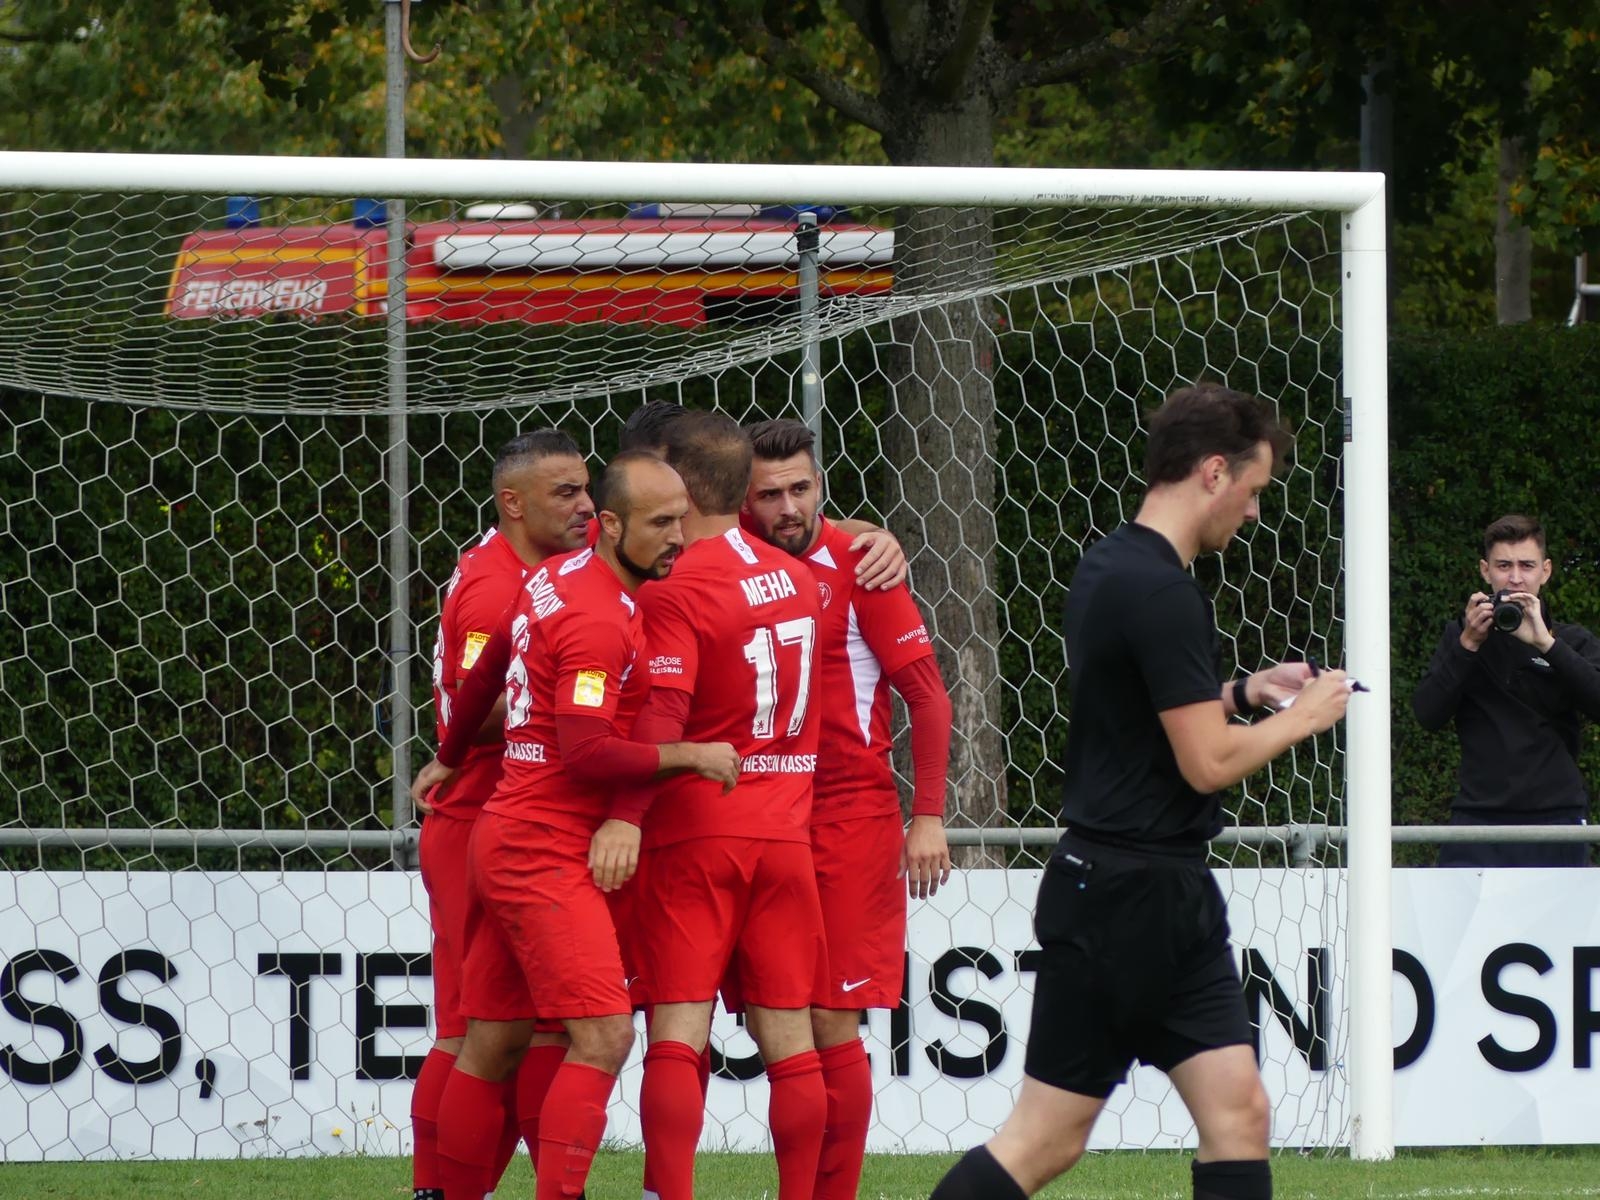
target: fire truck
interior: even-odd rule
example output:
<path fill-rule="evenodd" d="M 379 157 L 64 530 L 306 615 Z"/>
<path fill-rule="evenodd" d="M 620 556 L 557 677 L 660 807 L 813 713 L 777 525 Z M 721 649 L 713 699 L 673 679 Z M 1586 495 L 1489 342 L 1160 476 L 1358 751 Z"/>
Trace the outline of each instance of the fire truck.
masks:
<path fill-rule="evenodd" d="M 815 212 L 819 297 L 884 294 L 891 289 L 894 234 L 890 229 L 851 222 L 846 214 L 830 208 L 634 205 L 623 216 L 562 218 L 528 205 L 492 204 L 468 206 L 460 220 L 418 221 L 406 229 L 406 315 L 409 322 L 629 323 L 688 327 L 791 308 L 799 299 L 800 211 Z M 252 200 L 232 198 L 225 227 L 196 232 L 185 238 L 171 274 L 165 313 L 174 320 L 375 317 L 387 312 L 387 234 L 381 201 L 357 201 L 353 220 L 335 225 L 261 225 Z"/>

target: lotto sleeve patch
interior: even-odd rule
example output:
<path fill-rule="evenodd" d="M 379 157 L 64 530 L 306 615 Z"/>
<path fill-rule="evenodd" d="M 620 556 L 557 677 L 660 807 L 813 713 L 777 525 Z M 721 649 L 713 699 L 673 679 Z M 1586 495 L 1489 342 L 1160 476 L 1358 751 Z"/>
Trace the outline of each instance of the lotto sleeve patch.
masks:
<path fill-rule="evenodd" d="M 572 698 L 573 704 L 586 707 L 599 708 L 603 707 L 605 702 L 605 687 L 607 676 L 605 671 L 583 670 L 576 673 Z"/>
<path fill-rule="evenodd" d="M 489 639 L 490 635 L 484 632 L 470 632 L 465 637 L 461 656 L 460 669 L 464 671 L 470 671 L 476 663 Z"/>

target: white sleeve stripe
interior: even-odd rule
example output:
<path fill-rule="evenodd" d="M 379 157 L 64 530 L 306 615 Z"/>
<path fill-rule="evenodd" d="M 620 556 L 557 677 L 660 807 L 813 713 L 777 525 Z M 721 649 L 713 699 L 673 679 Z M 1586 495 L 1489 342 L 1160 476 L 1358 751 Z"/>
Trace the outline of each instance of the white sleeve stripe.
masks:
<path fill-rule="evenodd" d="M 846 646 L 854 694 L 856 714 L 864 745 L 871 745 L 871 718 L 878 685 L 882 677 L 882 666 L 861 635 L 854 605 L 848 607 L 848 624 Z"/>

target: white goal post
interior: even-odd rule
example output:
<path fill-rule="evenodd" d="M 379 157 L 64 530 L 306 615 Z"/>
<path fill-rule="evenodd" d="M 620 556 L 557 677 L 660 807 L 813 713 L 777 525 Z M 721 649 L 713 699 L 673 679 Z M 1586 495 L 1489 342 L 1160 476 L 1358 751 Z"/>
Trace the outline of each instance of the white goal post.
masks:
<path fill-rule="evenodd" d="M 1042 392 L 1025 410 L 1041 431 L 1033 441 L 1016 434 L 1004 461 L 991 451 L 974 484 L 970 463 L 962 463 L 961 380 L 1000 370 L 976 345 L 998 327 L 1014 328 L 1024 307 L 1030 315 L 1029 336 L 1046 340 L 1052 319 L 1085 323 L 1087 344 L 1095 344 L 1096 320 L 1119 333 L 1143 320 L 1172 322 L 1184 332 L 1170 346 L 1159 330 L 1136 354 L 1152 364 L 1133 384 L 1117 383 L 1114 406 L 1131 414 L 1158 401 L 1161 382 L 1184 377 L 1180 340 L 1204 342 L 1215 334 L 1216 317 L 1184 317 L 1233 284 L 1232 267 L 1219 267 L 1225 282 L 1200 280 L 1212 260 L 1195 260 L 1194 251 L 1251 259 L 1264 276 L 1280 269 L 1271 256 L 1296 257 L 1272 239 L 1278 224 L 1311 213 L 1328 262 L 1337 264 L 1338 283 L 1292 293 L 1311 309 L 1327 299 L 1324 323 L 1296 351 L 1326 356 L 1319 368 L 1336 404 L 1322 450 L 1337 480 L 1330 490 L 1341 510 L 1338 532 L 1325 539 L 1340 562 L 1320 565 L 1339 581 L 1337 598 L 1321 597 L 1331 587 L 1320 575 L 1284 609 L 1296 613 L 1330 602 L 1340 613 L 1344 666 L 1372 691 L 1351 704 L 1337 771 L 1319 759 L 1297 779 L 1344 790 L 1327 803 L 1344 814 L 1346 830 L 1343 943 L 1349 972 L 1343 988 L 1347 1009 L 1343 1062 L 1329 1067 L 1349 1077 L 1342 1126 L 1353 1155 L 1363 1159 L 1389 1159 L 1394 1149 L 1391 988 L 1392 958 L 1390 887 L 1390 724 L 1386 251 L 1383 177 L 1365 173 L 1069 170 L 539 162 L 491 162 L 0 152 L 0 306 L 8 306 L 12 319 L 0 315 L 0 387 L 39 395 L 43 414 L 52 395 L 173 412 L 180 425 L 188 413 L 305 415 L 333 422 L 386 421 L 388 440 L 377 445 L 369 432 L 351 432 L 351 446 L 367 446 L 385 462 L 390 499 L 386 566 L 396 600 L 384 625 L 364 629 L 388 660 L 377 702 L 391 703 L 387 789 L 393 797 L 393 810 L 376 807 L 366 828 L 377 838 L 386 824 L 398 831 L 411 818 L 404 796 L 415 724 L 429 728 L 429 712 L 414 701 L 421 678 L 415 674 L 419 635 L 432 636 L 408 611 L 418 537 L 408 503 L 414 491 L 410 421 L 475 411 L 486 424 L 502 409 L 587 420 L 594 430 L 645 395 L 677 391 L 687 404 L 716 402 L 743 420 L 758 403 L 757 364 L 799 357 L 808 367 L 796 372 L 794 410 L 819 420 L 818 387 L 848 386 L 856 377 L 845 363 L 844 338 L 872 330 L 872 346 L 860 352 L 874 364 L 924 379 L 946 372 L 955 382 L 930 386 L 926 411 L 904 416 L 907 444 L 948 444 L 955 451 L 932 465 L 889 457 L 889 469 L 907 478 L 926 470 L 930 495 L 943 496 L 951 486 L 976 489 L 988 531 L 1001 528 L 1006 473 L 1026 466 L 1020 459 L 1028 453 L 1057 453 L 1075 494 L 1095 495 L 1101 484 L 1074 478 L 1070 448 L 1058 443 L 1075 425 L 1078 396 Z M 525 281 L 511 298 L 507 286 L 485 289 L 493 303 L 515 303 L 518 341 L 487 317 L 460 336 L 482 339 L 444 345 L 435 328 L 408 324 L 404 287 L 414 287 L 412 299 L 450 296 L 451 281 L 429 278 L 430 293 L 405 276 L 407 204 L 429 214 L 448 211 L 461 220 L 466 205 L 485 201 L 536 202 L 559 221 L 573 221 L 569 211 L 618 213 L 627 202 L 728 206 L 849 206 L 875 227 L 893 225 L 893 282 L 840 281 L 829 299 L 828 262 L 822 258 L 824 304 L 819 308 L 802 280 L 819 262 L 807 259 L 800 221 L 793 266 L 764 259 L 747 269 L 778 272 L 757 288 L 753 275 L 736 285 L 768 304 L 761 319 L 737 317 L 717 334 L 694 333 L 681 344 L 652 329 L 612 336 L 602 320 L 530 330 L 545 284 Z M 115 330 L 106 328 L 96 301 L 86 300 L 80 325 L 52 326 L 58 274 L 90 269 L 70 246 L 30 259 L 30 243 L 46 244 L 96 205 L 115 214 L 130 196 L 204 198 L 185 209 L 198 229 L 203 211 L 213 223 L 223 197 L 282 198 L 283 224 L 330 219 L 331 202 L 375 195 L 387 202 L 388 227 L 373 226 L 372 254 L 390 256 L 389 289 L 356 294 L 349 309 L 329 316 L 297 308 L 339 283 L 257 280 L 246 294 L 196 274 L 195 302 L 218 305 L 204 335 L 180 327 L 184 262 L 242 262 L 245 250 L 163 250 L 163 299 L 140 298 Z M 48 786 L 46 769 L 18 763 L 34 752 L 38 713 L 20 698 L 11 713 L 0 707 L 0 747 L 9 744 L 17 752 L 0 764 L 0 781 L 20 795 Z M 209 379 L 208 337 L 241 342 L 254 337 L 297 358 L 265 380 L 238 371 Z M 927 557 L 954 603 L 966 603 L 974 586 L 997 593 L 1003 586 L 980 561 L 967 565 L 943 551 L 939 558 Z M 613 258 L 606 266 L 616 274 L 606 286 L 620 297 L 655 287 L 662 305 L 675 303 L 669 263 L 647 279 L 650 264 Z M 1250 279 L 1237 286 L 1240 323 L 1296 322 L 1300 312 L 1279 298 L 1258 312 Z M 369 357 L 341 359 L 338 338 L 348 333 L 350 346 L 367 335 L 357 324 L 362 316 L 381 316 L 387 303 L 386 342 Z M 847 423 L 866 444 L 879 445 L 886 436 L 872 427 L 882 414 L 864 399 L 828 429 L 838 441 Z M 1247 612 L 1231 643 L 1241 659 L 1264 646 L 1283 648 L 1281 639 Z M 990 728 L 995 741 L 969 746 L 963 768 L 973 776 L 1003 775 L 1008 765 L 984 760 L 1003 751 L 1005 734 Z M 1097 443 L 1118 481 L 1137 477 L 1136 460 L 1127 460 L 1127 441 L 1104 436 Z M 1019 388 L 1049 388 L 1071 370 L 1044 379 L 1031 364 L 1009 365 Z M 899 212 L 934 209 L 953 215 L 947 231 L 934 234 Z M 923 514 L 915 549 L 923 549 L 931 522 L 960 527 L 967 513 Z M 4 430 L 20 463 L 31 463 L 21 448 L 30 427 L 24 413 Z M 442 504 L 475 505 L 482 500 L 453 485 L 425 494 Z M 1037 687 L 1046 690 L 1061 680 L 1029 657 L 1022 668 Z M 125 265 L 115 249 L 115 230 L 100 266 L 113 283 Z M 0 811 L 0 834 L 16 834 L 0 846 L 20 844 L 21 800 L 15 817 Z M 1270 560 L 1227 585 L 1242 599 L 1256 577 L 1273 570 Z M 599 286 L 591 275 L 569 280 L 574 305 Z M 407 360 L 406 337 L 419 338 L 438 359 Z M 19 636 L 17 649 L 0 648 L 0 670 L 31 655 Z M 1175 260 L 1193 290 L 1175 289 L 1160 263 Z M 432 389 L 421 365 L 462 370 Z M 953 364 L 940 358 L 967 337 L 971 362 Z M 1153 298 L 1124 303 L 1105 299 L 1112 292 L 1132 293 L 1148 284 Z M 110 346 L 100 360 L 87 332 L 99 322 Z M 348 774 L 350 768 L 331 759 L 317 763 L 333 782 Z M 831 365 L 816 366 L 819 342 L 839 346 Z M 944 661 L 948 672 L 972 661 L 957 646 Z M 361 464 L 351 464 L 364 489 L 381 485 Z M 1038 538 L 1037 516 L 1021 517 L 1023 537 Z M 153 227 L 173 215 L 140 209 L 140 219 Z M 1058 629 L 1059 610 L 1042 611 L 1041 629 Z M 1002 686 L 996 679 L 964 681 L 977 693 Z M 689 384 L 704 376 L 715 377 L 708 396 Z M 720 259 L 699 264 L 705 279 L 722 268 Z M 27 466 L 41 491 L 47 465 Z M 287 446 L 295 439 L 270 429 L 263 435 Z M 857 239 L 860 245 L 887 246 L 870 232 Z M 1014 309 L 1009 296 L 1031 289 L 1029 299 Z M 1267 335 L 1265 354 L 1288 357 Z M 343 568 L 318 559 L 314 569 L 326 574 Z M 935 324 L 944 332 L 925 344 L 918 341 Z M 989 392 L 983 419 L 995 423 L 993 399 Z M 120 827 L 109 817 L 89 821 L 90 827 Z M 674 319 L 666 308 L 642 321 Z M 1321 466 L 1311 465 L 1303 474 L 1320 479 Z M 1040 734 L 1048 758 L 1056 744 Z M 604 416 L 591 416 L 591 402 L 604 408 Z M 476 260 L 494 261 L 491 245 Z M 94 437 L 93 420 L 86 418 L 85 436 Z M 0 866 L 15 870 L 21 860 L 7 859 Z M 872 499 L 870 486 L 862 482 L 858 493 Z M 864 258 L 848 270 L 870 270 Z M 41 525 L 39 539 L 58 536 Z M 1110 407 L 1113 401 L 1096 395 L 1095 404 Z M 195 820 L 184 817 L 181 828 L 195 829 Z M 1104 516 L 1090 521 L 1101 534 Z M 1095 346 L 1093 356 L 1116 356 Z M 226 537 L 219 515 L 216 537 Z M 825 456 L 838 448 L 824 441 Z M 907 491 L 900 507 L 913 506 Z"/>

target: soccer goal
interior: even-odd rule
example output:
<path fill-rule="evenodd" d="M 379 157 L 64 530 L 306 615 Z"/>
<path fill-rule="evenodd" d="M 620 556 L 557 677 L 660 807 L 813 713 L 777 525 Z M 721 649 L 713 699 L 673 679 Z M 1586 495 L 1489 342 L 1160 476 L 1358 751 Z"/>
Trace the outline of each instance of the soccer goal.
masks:
<path fill-rule="evenodd" d="M 493 450 L 519 429 L 560 425 L 603 462 L 633 407 L 660 398 L 749 418 L 797 415 L 818 430 L 831 512 L 883 522 L 903 541 L 956 709 L 950 816 L 966 872 L 935 901 L 913 907 L 903 1008 L 871 1017 L 876 1149 L 951 1150 L 982 1140 L 1005 1114 L 1020 1079 L 1034 949 L 1028 915 L 1056 815 L 1066 711 L 1060 606 L 1081 549 L 1131 516 L 1141 491 L 1142 417 L 1173 387 L 1208 379 L 1269 397 L 1298 436 L 1246 545 L 1196 564 L 1224 630 L 1224 671 L 1308 655 L 1344 664 L 1369 687 L 1341 731 L 1305 744 L 1229 796 L 1234 824 L 1215 849 L 1259 1034 L 1278 1144 L 1391 1154 L 1386 323 L 1383 180 L 1375 175 L 334 160 L 0 153 L 0 564 L 0 952 L 0 1144 L 7 1159 L 405 1151 L 408 1084 L 427 1046 L 428 939 L 406 783 L 432 743 L 428 660 L 441 590 L 458 555 L 486 526 Z M 763 1145 L 765 1098 L 751 1044 L 720 1016 L 707 1145 Z M 1161 1077 L 1139 1071 L 1114 1097 L 1096 1146 L 1182 1146 L 1194 1132 Z M 636 1134 L 637 1060 L 612 1115 L 614 1135 Z"/>

